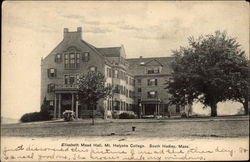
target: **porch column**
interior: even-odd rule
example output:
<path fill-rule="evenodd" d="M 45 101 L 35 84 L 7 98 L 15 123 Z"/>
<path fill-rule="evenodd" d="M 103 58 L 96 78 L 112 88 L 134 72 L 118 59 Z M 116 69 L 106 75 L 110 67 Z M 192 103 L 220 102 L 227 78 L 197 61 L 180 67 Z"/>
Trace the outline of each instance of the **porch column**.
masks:
<path fill-rule="evenodd" d="M 158 113 L 158 107 L 156 103 L 155 105 L 155 115 L 159 114 Z"/>
<path fill-rule="evenodd" d="M 54 105 L 54 117 L 56 120 L 56 115 L 57 103 L 56 104 L 57 96 L 55 92 Z"/>
<path fill-rule="evenodd" d="M 78 101 L 79 103 L 78 99 L 78 95 L 76 95 L 76 119 L 78 119 Z"/>
<path fill-rule="evenodd" d="M 59 94 L 59 97 L 58 106 L 59 111 L 58 114 L 59 112 L 58 117 L 61 118 L 61 94 Z"/>
<path fill-rule="evenodd" d="M 72 92 L 72 99 L 71 110 L 74 111 L 74 94 Z"/>
<path fill-rule="evenodd" d="M 157 114 L 159 115 L 160 113 L 160 108 L 159 104 L 157 104 L 158 112 Z"/>

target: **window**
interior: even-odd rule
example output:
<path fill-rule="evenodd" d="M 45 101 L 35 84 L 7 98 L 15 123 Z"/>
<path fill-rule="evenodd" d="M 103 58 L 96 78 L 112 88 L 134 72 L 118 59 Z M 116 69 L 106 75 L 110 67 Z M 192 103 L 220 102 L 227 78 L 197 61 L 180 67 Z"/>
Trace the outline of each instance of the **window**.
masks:
<path fill-rule="evenodd" d="M 76 53 L 76 68 L 79 68 L 80 66 L 80 53 Z"/>
<path fill-rule="evenodd" d="M 65 75 L 64 78 L 65 76 L 64 80 L 64 83 L 67 84 L 69 84 L 69 75 Z"/>
<path fill-rule="evenodd" d="M 55 57 L 55 62 L 57 63 L 61 63 L 62 59 L 62 58 L 61 54 L 56 54 Z"/>
<path fill-rule="evenodd" d="M 49 103 L 50 106 L 54 106 L 54 101 L 52 100 L 50 100 Z"/>
<path fill-rule="evenodd" d="M 80 67 L 80 53 L 75 51 L 71 51 L 70 53 L 66 52 L 64 55 L 65 67 L 67 69 L 75 69 Z"/>
<path fill-rule="evenodd" d="M 148 75 L 149 74 L 155 74 L 160 73 L 161 68 L 159 67 L 147 67 L 146 71 Z"/>
<path fill-rule="evenodd" d="M 137 83 L 140 84 L 141 84 L 141 79 L 137 79 Z"/>
<path fill-rule="evenodd" d="M 118 78 L 118 71 L 116 70 L 112 71 L 114 72 L 114 78 Z"/>
<path fill-rule="evenodd" d="M 157 98 L 157 91 L 151 91 L 149 92 L 148 93 L 148 98 Z"/>
<path fill-rule="evenodd" d="M 110 68 L 107 68 L 107 77 L 112 77 L 112 72 Z"/>
<path fill-rule="evenodd" d="M 148 86 L 158 85 L 157 84 L 157 79 L 148 79 Z"/>
<path fill-rule="evenodd" d="M 75 74 L 77 75 L 64 75 L 64 84 L 68 85 L 71 84 L 71 85 L 74 84 L 79 83 L 79 74 Z"/>
<path fill-rule="evenodd" d="M 113 91 L 115 93 L 119 93 L 119 86 L 117 85 L 115 85 L 115 87 Z"/>
<path fill-rule="evenodd" d="M 113 106 L 115 110 L 119 110 L 120 104 L 120 102 L 116 100 L 116 101 L 113 102 Z"/>
<path fill-rule="evenodd" d="M 48 76 L 49 78 L 53 78 L 56 77 L 56 69 L 52 68 L 48 69 Z"/>
<path fill-rule="evenodd" d="M 138 88 L 138 92 L 141 92 L 141 88 Z"/>
<path fill-rule="evenodd" d="M 74 84 L 75 82 L 75 77 L 74 76 L 70 76 L 69 79 L 69 84 Z"/>
<path fill-rule="evenodd" d="M 93 66 L 92 65 L 89 69 L 89 70 L 94 72 L 97 71 L 97 67 Z"/>
<path fill-rule="evenodd" d="M 55 84 L 54 83 L 50 83 L 49 85 L 48 83 L 47 91 L 48 93 L 53 92 L 54 92 L 55 88 Z"/>
<path fill-rule="evenodd" d="M 79 81 L 80 77 L 78 73 L 76 76 L 76 83 L 79 84 Z"/>
<path fill-rule="evenodd" d="M 89 60 L 89 52 L 84 52 L 83 55 L 82 60 L 86 62 L 90 61 Z"/>
<path fill-rule="evenodd" d="M 65 68 L 68 69 L 69 67 L 69 59 L 68 54 L 66 54 L 64 55 L 65 63 Z"/>
<path fill-rule="evenodd" d="M 178 105 L 176 105 L 176 113 L 180 113 L 180 106 Z"/>

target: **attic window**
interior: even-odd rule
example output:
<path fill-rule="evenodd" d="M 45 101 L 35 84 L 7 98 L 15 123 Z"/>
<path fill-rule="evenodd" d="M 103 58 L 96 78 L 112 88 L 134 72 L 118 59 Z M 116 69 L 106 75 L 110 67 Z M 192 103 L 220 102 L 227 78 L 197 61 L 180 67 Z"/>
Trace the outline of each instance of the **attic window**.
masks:
<path fill-rule="evenodd" d="M 62 59 L 62 58 L 61 54 L 56 54 L 55 57 L 55 62 L 57 63 L 61 63 Z"/>

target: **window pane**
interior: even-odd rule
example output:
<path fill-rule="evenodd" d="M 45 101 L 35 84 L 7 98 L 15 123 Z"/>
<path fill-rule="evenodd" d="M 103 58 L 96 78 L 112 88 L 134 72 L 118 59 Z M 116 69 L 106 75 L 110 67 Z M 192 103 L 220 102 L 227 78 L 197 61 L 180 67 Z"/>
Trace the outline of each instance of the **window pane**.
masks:
<path fill-rule="evenodd" d="M 71 52 L 70 56 L 71 60 L 73 58 L 75 58 L 75 54 L 72 54 Z"/>
<path fill-rule="evenodd" d="M 55 69 L 51 68 L 53 69 L 50 69 L 50 73 L 55 73 Z"/>

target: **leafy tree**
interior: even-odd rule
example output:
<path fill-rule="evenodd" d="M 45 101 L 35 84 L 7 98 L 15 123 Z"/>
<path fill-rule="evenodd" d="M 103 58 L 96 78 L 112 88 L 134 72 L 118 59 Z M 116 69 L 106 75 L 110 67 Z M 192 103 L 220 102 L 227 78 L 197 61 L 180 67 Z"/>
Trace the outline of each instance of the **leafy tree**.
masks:
<path fill-rule="evenodd" d="M 103 73 L 90 71 L 90 72 L 87 73 L 87 75 L 82 74 L 79 78 L 79 83 L 78 94 L 80 102 L 85 103 L 87 103 L 90 108 L 91 106 L 92 112 L 92 123 L 94 126 L 94 110 L 96 107 L 98 103 L 97 103 L 100 99 L 105 98 L 110 96 L 112 87 L 110 86 L 105 86 L 105 76 L 102 74 Z"/>
<path fill-rule="evenodd" d="M 170 99 L 170 104 L 192 104 L 195 100 L 199 101 L 205 105 L 211 107 L 211 116 L 217 116 L 217 103 L 228 100 L 237 100 L 246 103 L 246 94 L 249 84 L 247 81 L 247 60 L 245 57 L 245 52 L 241 50 L 240 45 L 235 38 L 230 37 L 224 32 L 216 31 L 214 35 L 201 36 L 197 39 L 189 37 L 189 47 L 182 47 L 178 50 L 173 51 L 174 59 L 172 63 L 173 73 L 172 78 L 167 83 L 167 89 L 172 96 Z"/>

